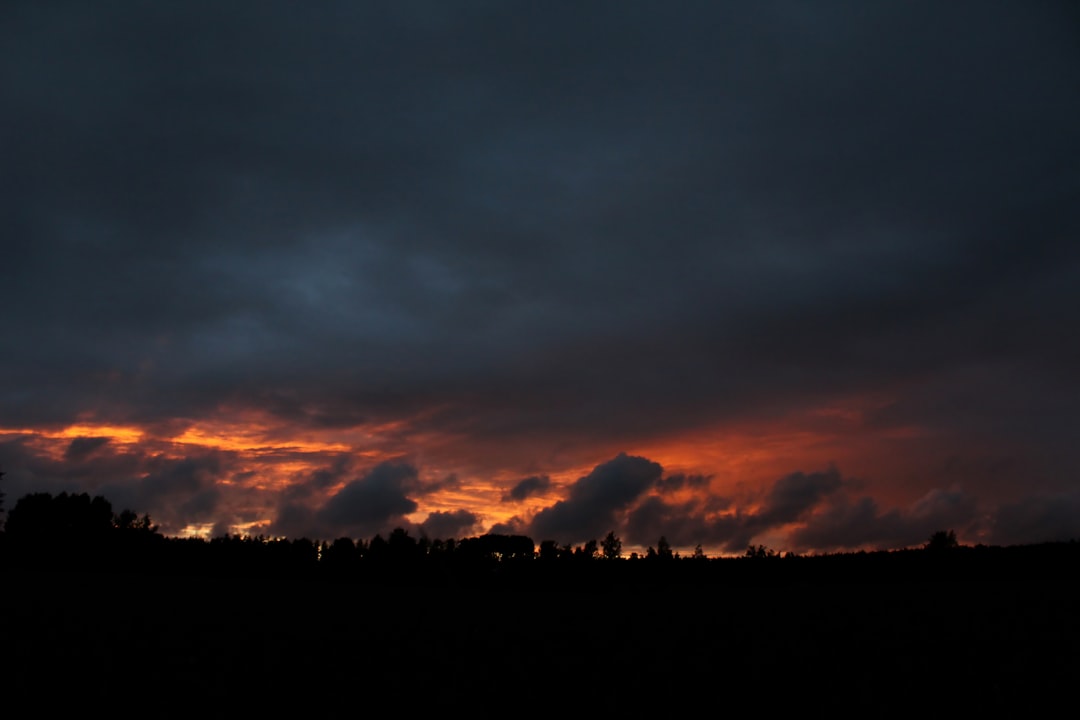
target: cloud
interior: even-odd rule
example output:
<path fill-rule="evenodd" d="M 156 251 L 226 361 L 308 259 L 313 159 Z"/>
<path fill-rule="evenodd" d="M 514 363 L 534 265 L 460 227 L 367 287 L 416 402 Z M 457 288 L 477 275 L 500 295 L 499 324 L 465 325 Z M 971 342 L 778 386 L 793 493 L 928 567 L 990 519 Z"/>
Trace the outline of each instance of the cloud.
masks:
<path fill-rule="evenodd" d="M 278 509 L 276 516 L 269 528 L 269 535 L 296 538 L 305 537 L 309 539 L 329 540 L 344 536 L 340 533 L 326 532 L 325 526 L 316 520 L 315 513 L 310 507 L 299 503 L 286 501 Z"/>
<path fill-rule="evenodd" d="M 824 471 L 812 473 L 795 472 L 777 479 L 767 491 L 759 507 L 751 512 L 735 505 L 728 499 L 697 497 L 680 502 L 667 502 L 660 494 L 644 497 L 627 515 L 624 530 L 629 541 L 639 545 L 654 545 L 661 535 L 675 547 L 690 547 L 700 544 L 720 548 L 725 552 L 742 552 L 758 536 L 777 532 L 805 518 L 823 503 L 827 498 L 845 485 L 838 470 L 832 467 Z M 657 487 L 665 495 L 673 488 L 681 487 L 687 482 L 677 476 L 673 482 L 660 482 Z"/>
<path fill-rule="evenodd" d="M 72 439 L 65 453 L 65 459 L 69 461 L 80 461 L 85 459 L 109 443 L 110 439 L 107 437 L 77 437 Z"/>
<path fill-rule="evenodd" d="M 422 497 L 442 492 L 448 490 L 454 490 L 460 488 L 462 484 L 461 478 L 455 473 L 449 473 L 443 477 L 434 481 L 428 480 L 415 489 L 416 494 Z"/>
<path fill-rule="evenodd" d="M 192 523 L 214 522 L 225 495 L 217 481 L 228 475 L 233 459 L 218 452 L 211 451 L 178 459 L 152 456 L 145 459 L 145 471 L 142 475 L 107 482 L 100 487 L 100 492 L 118 508 L 131 508 L 150 515 L 165 534 L 176 534 Z"/>
<path fill-rule="evenodd" d="M 520 480 L 508 491 L 502 495 L 501 502 L 520 502 L 533 495 L 547 491 L 551 486 L 551 481 L 549 477 L 544 475 L 526 477 Z"/>
<path fill-rule="evenodd" d="M 842 482 L 839 471 L 835 468 L 831 468 L 826 471 L 808 474 L 797 472 L 778 479 L 769 491 L 761 508 L 755 513 L 747 517 L 747 525 L 768 528 L 781 526 L 798 520 L 820 503 L 822 499 L 834 492 L 842 486 Z"/>
<path fill-rule="evenodd" d="M 918 376 L 985 357 L 978 340 L 991 322 L 1043 349 L 1069 342 L 1038 309 L 1068 299 L 1069 235 L 1079 218 L 1053 183 L 1080 149 L 1073 132 L 1080 110 L 1070 91 L 1080 75 L 1060 7 L 882 5 L 810 19 L 786 4 L 765 2 L 739 8 L 654 9 L 632 16 L 598 7 L 575 13 L 575 23 L 516 2 L 429 22 L 407 13 L 370 13 L 333 2 L 330 11 L 297 16 L 282 2 L 246 9 L 140 7 L 125 14 L 141 41 L 87 9 L 56 16 L 27 5 L 2 30 L 3 65 L 21 70 L 8 86 L 12 125 L 0 208 L 10 240 L 0 298 L 25 310 L 11 331 L 24 340 L 12 363 L 0 418 L 69 420 L 79 412 L 144 421 L 203 416 L 223 405 L 262 409 L 289 425 L 311 428 L 358 427 L 440 406 L 426 421 L 446 431 L 610 437 L 737 417 L 773 403 L 801 404 L 816 395 Z M 997 346 L 1009 364 L 1051 363 L 1055 355 Z M 1004 45 L 1024 61 L 997 72 Z M 977 11 L 980 33 L 960 32 Z M 998 288 L 1013 287 L 1005 314 Z M 66 48 L 43 59 L 38 47 Z M 1024 227 L 1023 247 L 1010 241 Z"/>
<path fill-rule="evenodd" d="M 406 462 L 386 461 L 375 466 L 363 476 L 348 483 L 328 500 L 315 514 L 316 523 L 334 536 L 365 537 L 392 529 L 396 525 L 404 526 L 409 524 L 405 516 L 417 510 L 417 502 L 407 496 L 419 488 L 419 479 L 416 467 Z"/>
<path fill-rule="evenodd" d="M 648 496 L 628 513 L 623 531 L 627 540 L 631 543 L 642 546 L 655 546 L 661 536 L 675 547 L 694 545 L 720 539 L 728 541 L 729 528 L 722 529 L 716 521 L 710 522 L 701 511 L 697 502 L 668 503 L 658 496 Z"/>
<path fill-rule="evenodd" d="M 471 531 L 479 522 L 479 518 L 475 513 L 462 509 L 448 512 L 440 511 L 432 512 L 419 526 L 422 533 L 427 536 L 434 539 L 459 539 L 469 535 Z"/>
<path fill-rule="evenodd" d="M 318 12 L 297 12 L 289 2 L 122 5 L 106 0 L 55 12 L 42 3 L 17 2 L 0 27 L 7 132 L 0 134 L 0 214 L 5 232 L 0 295 L 11 345 L 0 381 L 0 427 L 53 429 L 87 421 L 160 428 L 220 419 L 273 427 L 278 436 L 334 435 L 352 457 L 415 457 L 460 477 L 557 477 L 575 463 L 689 432 L 764 424 L 873 393 L 890 400 L 848 428 L 862 437 L 912 431 L 905 458 L 1008 448 L 1019 470 L 998 482 L 964 483 L 989 508 L 1020 493 L 1063 493 L 1080 466 L 1074 431 L 1080 336 L 1071 330 L 1080 297 L 1076 166 L 1080 165 L 1080 75 L 1074 2 L 836 3 L 810 14 L 787 0 L 642 7 L 632 13 L 602 4 L 565 11 L 512 0 L 437 14 L 425 3 L 378 8 L 331 0 Z M 157 476 L 149 446 L 132 452 L 78 438 L 50 458 L 37 454 L 9 470 L 10 493 L 51 488 L 81 490 Z M 567 498 L 530 522 L 553 532 L 617 521 L 650 489 L 621 505 Z M 762 529 L 822 509 L 848 489 L 779 487 L 756 519 Z M 325 511 L 332 529 L 364 491 L 385 498 L 387 518 L 437 490 L 437 483 L 395 492 L 351 489 Z M 326 492 L 357 471 L 331 468 L 319 476 L 291 478 L 298 488 L 278 502 L 318 508 Z M 180 524 L 186 500 L 206 491 L 201 481 L 168 496 L 151 481 L 143 491 Z M 217 514 L 278 507 L 257 494 L 222 485 Z M 655 492 L 701 491 L 687 476 L 662 478 Z M 958 478 L 929 478 L 929 467 L 910 469 L 923 490 Z M 525 486 L 496 489 L 509 503 L 536 496 Z M 221 455 L 221 477 L 255 467 Z M 199 518 L 215 504 L 207 494 L 187 508 Z M 705 532 L 722 515 L 700 507 Z"/>
<path fill-rule="evenodd" d="M 977 518 L 977 506 L 974 497 L 955 489 L 933 489 L 908 507 L 882 510 L 872 497 L 865 496 L 854 498 L 841 494 L 834 495 L 800 527 L 792 531 L 788 537 L 792 550 L 838 551 L 864 548 L 883 549 L 918 546 L 926 542 L 935 531 L 953 529 L 962 537 L 964 532 Z"/>
<path fill-rule="evenodd" d="M 666 502 L 661 496 L 653 495 L 644 498 L 627 514 L 624 531 L 629 542 L 641 545 L 653 545 L 662 535 L 675 547 L 690 547 L 700 543 L 728 553 L 741 553 L 747 546 L 766 538 L 773 549 L 800 551 L 837 551 L 866 548 L 888 548 L 920 545 L 934 532 L 941 529 L 956 529 L 960 532 L 973 527 L 978 515 L 975 498 L 956 488 L 930 490 L 908 507 L 883 510 L 872 497 L 853 495 L 863 483 L 843 478 L 835 466 L 822 471 L 809 473 L 794 472 L 777 479 L 765 493 L 763 502 L 755 509 L 697 498 L 677 503 Z"/>
<path fill-rule="evenodd" d="M 991 542 L 1002 545 L 1027 544 L 1052 541 L 1080 540 L 1080 492 L 1070 491 L 1058 494 L 1041 494 L 1028 497 L 999 507 L 993 520 L 991 531 Z"/>
<path fill-rule="evenodd" d="M 657 489 L 662 493 L 669 493 L 676 492 L 684 488 L 693 489 L 707 489 L 712 476 L 700 474 L 693 474 L 677 473 L 675 474 L 666 476 L 657 481 Z"/>
<path fill-rule="evenodd" d="M 310 498 L 319 498 L 324 491 L 333 486 L 344 481 L 353 471 L 352 458 L 346 453 L 333 458 L 326 464 L 298 477 L 294 477 L 292 481 L 282 493 L 287 501 L 304 501 Z"/>
<path fill-rule="evenodd" d="M 540 540 L 550 539 L 566 543 L 575 543 L 601 537 L 618 525 L 620 520 L 617 513 L 627 507 L 658 481 L 663 472 L 660 465 L 645 458 L 621 453 L 613 459 L 596 466 L 589 474 L 578 479 L 568 489 L 567 498 L 537 513 L 528 526 L 533 537 Z"/>
<path fill-rule="evenodd" d="M 508 521 L 493 524 L 487 531 L 488 534 L 509 535 L 526 535 L 529 531 L 529 524 L 524 520 L 517 516 L 513 516 Z"/>

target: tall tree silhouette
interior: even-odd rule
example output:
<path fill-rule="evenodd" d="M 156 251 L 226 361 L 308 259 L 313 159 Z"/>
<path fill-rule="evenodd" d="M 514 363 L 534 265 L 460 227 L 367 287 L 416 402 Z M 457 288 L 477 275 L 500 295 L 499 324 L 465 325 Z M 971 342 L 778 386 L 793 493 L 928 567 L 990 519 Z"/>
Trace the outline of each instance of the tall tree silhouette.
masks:
<path fill-rule="evenodd" d="M 538 554 L 538 559 L 545 561 L 551 561 L 559 559 L 559 544 L 554 540 L 547 539 L 540 542 Z"/>
<path fill-rule="evenodd" d="M 601 543 L 603 559 L 617 559 L 621 558 L 622 544 L 621 539 L 616 536 L 614 531 L 610 531 L 605 537 Z"/>
<path fill-rule="evenodd" d="M 674 555 L 670 544 L 665 536 L 661 536 L 657 543 L 657 549 L 656 551 L 658 559 L 665 560 L 673 559 Z"/>

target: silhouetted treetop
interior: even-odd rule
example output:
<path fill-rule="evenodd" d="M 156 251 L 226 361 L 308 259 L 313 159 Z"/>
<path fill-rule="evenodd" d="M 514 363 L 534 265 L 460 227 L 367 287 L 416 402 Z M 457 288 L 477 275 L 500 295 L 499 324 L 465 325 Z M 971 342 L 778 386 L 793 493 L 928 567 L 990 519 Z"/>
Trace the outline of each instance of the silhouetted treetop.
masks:
<path fill-rule="evenodd" d="M 610 531 L 605 537 L 601 543 L 603 559 L 618 559 L 621 557 L 622 547 L 621 539 L 616 536 L 614 531 Z"/>
<path fill-rule="evenodd" d="M 674 558 L 673 550 L 665 536 L 661 536 L 658 540 L 656 552 L 657 558 L 663 560 L 669 560 Z"/>
<path fill-rule="evenodd" d="M 111 503 L 102 496 L 90 497 L 87 493 L 71 494 L 63 492 L 56 496 L 45 492 L 29 494 L 21 498 L 8 514 L 4 529 L 14 538 L 25 537 L 67 539 L 102 536 L 114 530 L 155 534 L 158 530 L 148 515 L 140 516 L 127 508 L 114 516 Z"/>
<path fill-rule="evenodd" d="M 939 530 L 932 535 L 924 546 L 926 550 L 938 552 L 956 548 L 960 545 L 953 530 Z"/>
<path fill-rule="evenodd" d="M 8 515 L 4 529 L 13 536 L 63 537 L 90 536 L 107 532 L 114 528 L 114 517 L 111 504 L 101 496 L 90 497 L 87 493 L 69 495 L 65 492 L 54 497 L 49 493 L 33 493 L 20 498 Z"/>
<path fill-rule="evenodd" d="M 534 541 L 529 537 L 521 535 L 486 534 L 476 537 L 462 539 L 458 546 L 458 553 L 465 557 L 486 558 L 498 560 L 516 560 L 533 559 L 535 550 Z"/>

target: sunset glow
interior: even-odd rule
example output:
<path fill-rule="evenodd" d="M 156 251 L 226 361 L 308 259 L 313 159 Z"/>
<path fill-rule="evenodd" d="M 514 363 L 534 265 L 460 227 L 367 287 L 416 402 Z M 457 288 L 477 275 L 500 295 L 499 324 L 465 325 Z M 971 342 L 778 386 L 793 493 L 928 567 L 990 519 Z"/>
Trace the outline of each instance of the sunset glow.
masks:
<path fill-rule="evenodd" d="M 630 553 L 666 541 L 678 551 L 737 555 L 753 544 L 799 553 L 915 547 L 945 528 L 968 544 L 1035 542 L 1080 537 L 1080 378 L 1074 327 L 1080 292 L 1080 212 L 1073 169 L 1080 166 L 1080 66 L 1068 3 L 980 5 L 883 3 L 811 13 L 766 1 L 620 11 L 599 4 L 565 13 L 533 4 L 484 4 L 436 12 L 333 4 L 313 14 L 271 3 L 252 16 L 245 8 L 144 3 L 125 9 L 123 23 L 89 5 L 18 2 L 0 27 L 6 81 L 0 214 L 5 224 L 0 303 L 7 319 L 0 377 L 0 470 L 6 511 L 29 493 L 93 493 L 154 520 L 167 535 L 366 538 L 395 531 L 440 538 L 509 533 L 576 547 L 614 531 Z"/>

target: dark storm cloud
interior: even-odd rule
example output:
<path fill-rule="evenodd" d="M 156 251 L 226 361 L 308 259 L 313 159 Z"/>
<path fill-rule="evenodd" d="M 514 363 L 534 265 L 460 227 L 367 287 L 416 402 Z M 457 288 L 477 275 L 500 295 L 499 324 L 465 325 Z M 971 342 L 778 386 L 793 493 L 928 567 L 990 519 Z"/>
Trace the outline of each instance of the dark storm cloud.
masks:
<path fill-rule="evenodd" d="M 1037 308 L 1075 305 L 1070 235 L 1078 226 L 1075 206 L 1079 70 L 1067 4 L 828 3 L 812 13 L 791 2 L 620 8 L 475 2 L 449 9 L 408 2 L 381 9 L 334 1 L 315 10 L 271 2 L 230 4 L 72 3 L 48 12 L 35 3 L 14 3 L 0 39 L 6 98 L 2 212 L 11 246 L 0 286 L 6 306 L 23 308 L 12 331 L 24 340 L 0 403 L 5 418 L 66 420 L 79 410 L 140 418 L 199 414 L 227 400 L 265 408 L 292 422 L 334 428 L 441 403 L 435 424 L 505 432 L 605 427 L 613 434 L 729 414 L 971 360 L 1006 287 L 1015 306 L 995 335 L 1021 330 Z M 1041 348 L 1066 344 L 1055 317 L 1039 313 L 1041 328 L 1027 333 Z M 993 350 L 1014 363 L 1054 363 L 1001 345 Z"/>
<path fill-rule="evenodd" d="M 61 492 L 98 494 L 101 486 L 117 478 L 134 477 L 144 471 L 147 458 L 142 452 L 123 451 L 106 443 L 89 442 L 84 446 L 80 443 L 76 447 L 94 446 L 94 452 L 76 453 L 78 459 L 68 458 L 69 444 L 61 461 L 46 448 L 39 447 L 32 437 L 13 437 L 0 442 L 0 469 L 5 471 L 3 482 L 6 487 L 0 488 L 12 501 L 31 492 L 46 492 L 57 494 Z M 147 511 L 140 507 L 140 512 Z"/>
<path fill-rule="evenodd" d="M 291 538 L 303 538 L 325 540 L 330 540 L 347 536 L 342 533 L 335 533 L 316 520 L 314 511 L 306 505 L 296 502 L 286 501 L 278 508 L 276 516 L 269 527 L 269 533 L 273 536 L 281 536 Z"/>
<path fill-rule="evenodd" d="M 101 485 L 100 492 L 118 508 L 135 508 L 150 515 L 166 534 L 177 534 L 188 524 L 214 522 L 224 494 L 216 483 L 228 475 L 232 461 L 228 455 L 206 451 L 179 459 L 149 456 L 142 463 L 143 472 L 135 477 L 115 478 Z"/>
<path fill-rule="evenodd" d="M 289 501 L 301 501 L 340 482 L 344 482 L 353 471 L 351 455 L 343 454 L 338 456 L 325 466 L 317 468 L 299 478 L 294 478 L 293 482 L 284 490 L 284 497 Z"/>
<path fill-rule="evenodd" d="M 347 484 L 327 501 L 315 514 L 315 519 L 321 528 L 328 530 L 334 536 L 365 537 L 386 531 L 396 524 L 407 525 L 404 516 L 417 510 L 417 502 L 407 496 L 420 486 L 416 466 L 403 462 L 389 461 L 378 464 L 361 477 Z M 319 533 L 319 537 L 327 538 L 326 531 Z"/>
<path fill-rule="evenodd" d="M 480 519 L 475 513 L 464 509 L 448 512 L 432 512 L 424 522 L 415 526 L 405 516 L 419 509 L 417 499 L 433 493 L 458 487 L 461 482 L 456 475 L 450 474 L 436 480 L 422 481 L 417 466 L 398 460 L 380 462 L 359 477 L 347 482 L 319 506 L 318 499 L 322 492 L 343 480 L 353 472 L 354 459 L 348 455 L 340 455 L 330 464 L 298 478 L 282 492 L 277 514 L 269 529 L 272 534 L 328 540 L 340 537 L 368 538 L 380 533 L 384 535 L 399 527 L 439 538 L 457 537 L 477 525 Z"/>
<path fill-rule="evenodd" d="M 779 550 L 809 550 L 838 551 L 865 548 L 895 548 L 921 545 L 937 530 L 954 529 L 962 534 L 975 527 L 977 519 L 977 499 L 957 489 L 933 489 L 908 507 L 883 511 L 871 496 L 855 497 L 859 482 L 842 478 L 838 469 L 833 467 L 824 471 L 811 473 L 796 472 L 778 479 L 767 492 L 761 505 L 756 511 L 712 512 L 707 500 L 695 499 L 673 504 L 656 495 L 646 497 L 628 512 L 623 530 L 629 543 L 653 546 L 662 535 L 675 547 L 692 547 L 699 543 L 718 548 L 727 553 L 739 553 L 768 534 L 771 544 L 783 543 Z"/>
<path fill-rule="evenodd" d="M 536 539 L 572 543 L 600 538 L 619 524 L 617 513 L 630 505 L 636 500 L 662 476 L 662 466 L 645 458 L 622 454 L 595 467 L 589 474 L 580 478 L 571 485 L 566 498 L 535 514 L 529 526 L 529 532 Z"/>
<path fill-rule="evenodd" d="M 694 474 L 677 473 L 675 474 L 666 476 L 658 480 L 657 485 L 657 489 L 662 493 L 666 493 L 675 492 L 684 488 L 695 489 L 707 488 L 709 484 L 711 477 L 706 475 Z"/>
<path fill-rule="evenodd" d="M 231 454 L 197 449 L 184 458 L 167 457 L 155 448 L 119 445 L 100 438 L 76 438 L 67 444 L 61 460 L 53 455 L 48 445 L 39 446 L 35 438 L 23 437 L 0 442 L 0 469 L 5 469 L 4 488 L 0 488 L 11 500 L 11 506 L 22 496 L 35 492 L 62 493 L 86 493 L 105 496 L 117 512 L 127 508 L 139 514 L 149 514 L 163 532 L 175 535 L 191 523 L 213 522 L 219 513 L 228 512 L 232 501 L 247 493 L 243 488 L 225 488 L 217 483 L 233 472 L 237 460 Z"/>
<path fill-rule="evenodd" d="M 721 545 L 727 551 L 743 550 L 754 533 L 746 528 L 742 518 L 734 516 L 710 518 L 703 513 L 698 501 L 688 501 L 677 503 L 669 503 L 656 496 L 649 496 L 642 500 L 627 516 L 624 531 L 626 539 L 631 543 L 643 546 L 656 546 L 660 537 L 664 537 L 673 547 L 692 547 L 698 544 Z"/>
<path fill-rule="evenodd" d="M 438 479 L 425 481 L 413 491 L 419 497 L 430 495 L 446 490 L 451 490 L 459 488 L 462 483 L 461 478 L 455 473 L 450 473 Z"/>
<path fill-rule="evenodd" d="M 430 513 L 426 519 L 419 525 L 421 532 L 426 536 L 433 539 L 456 539 L 468 536 L 479 521 L 479 516 L 469 511 L 461 509 L 449 512 L 438 511 Z"/>
<path fill-rule="evenodd" d="M 816 506 L 825 497 L 841 487 L 842 483 L 839 471 L 831 467 L 828 471 L 808 474 L 797 472 L 784 477 L 776 481 L 769 492 L 762 507 L 755 513 L 747 518 L 750 523 L 768 527 L 774 527 L 797 521 Z"/>
<path fill-rule="evenodd" d="M 834 551 L 868 547 L 884 549 L 922 545 L 936 531 L 954 529 L 960 536 L 976 519 L 976 499 L 961 491 L 936 489 L 921 498 L 909 508 L 882 510 L 876 500 L 868 496 L 855 498 L 842 494 L 835 495 L 801 527 L 796 529 L 788 536 L 791 548 L 798 551 L 812 549 L 820 551 Z"/>
<path fill-rule="evenodd" d="M 532 495 L 547 491 L 551 486 L 551 478 L 545 475 L 526 477 L 519 481 L 507 492 L 501 498 L 502 502 L 520 502 Z"/>
<path fill-rule="evenodd" d="M 494 524 L 486 531 L 490 534 L 507 535 L 521 535 L 529 533 L 529 527 L 527 522 L 519 516 L 514 516 L 504 522 Z"/>
<path fill-rule="evenodd" d="M 77 461 L 85 459 L 93 454 L 94 452 L 108 444 L 110 439 L 106 437 L 78 437 L 73 439 L 65 452 L 65 459 L 71 461 Z"/>
<path fill-rule="evenodd" d="M 533 438 L 547 446 L 617 442 L 723 421 L 770 417 L 870 390 L 898 396 L 873 425 L 926 424 L 952 442 L 997 447 L 1003 437 L 1030 440 L 1016 458 L 1032 484 L 1064 493 L 1080 468 L 1075 446 L 1080 340 L 1071 329 L 1080 307 L 1080 171 L 1080 59 L 1075 2 L 842 2 L 658 3 L 324 3 L 315 8 L 284 2 L 15 2 L 5 3 L 0 32 L 0 221 L 5 229 L 0 304 L 7 309 L 0 398 L 0 427 L 69 423 L 88 416 L 106 422 L 178 422 L 230 410 L 267 412 L 286 425 L 324 429 L 409 420 L 400 432 L 447 432 L 463 438 Z"/>
<path fill-rule="evenodd" d="M 1005 545 L 1072 540 L 1080 538 L 1080 492 L 1075 490 L 1055 495 L 1039 494 L 1006 504 L 999 508 L 994 519 L 991 535 L 991 543 Z"/>

